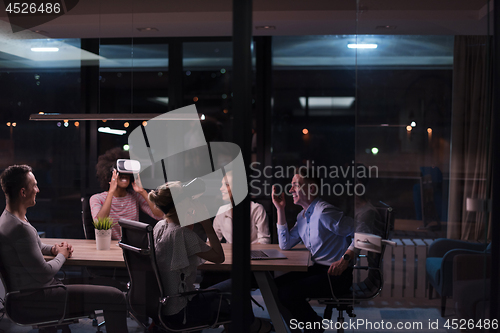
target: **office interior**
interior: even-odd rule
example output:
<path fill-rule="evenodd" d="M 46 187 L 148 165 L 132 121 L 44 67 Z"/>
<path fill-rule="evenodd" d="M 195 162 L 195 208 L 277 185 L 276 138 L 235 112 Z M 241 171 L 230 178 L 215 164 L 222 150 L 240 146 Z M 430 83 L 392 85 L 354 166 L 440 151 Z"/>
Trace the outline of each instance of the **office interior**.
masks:
<path fill-rule="evenodd" d="M 36 205 L 28 211 L 29 221 L 49 238 L 85 238 L 81 224 L 81 199 L 101 191 L 94 172 L 98 156 L 115 147 L 128 148 L 128 134 L 153 116 L 195 103 L 207 142 L 225 141 L 240 144 L 245 158 L 251 200 L 264 204 L 270 221 L 273 242 L 278 242 L 275 233 L 276 213 L 271 201 L 271 183 L 285 187 L 291 180 L 290 168 L 308 165 L 324 175 L 323 197 L 353 217 L 355 209 L 354 188 L 347 187 L 342 172 L 351 172 L 358 163 L 374 168 L 365 189 L 372 202 L 383 202 L 394 208 L 395 220 L 391 236 L 399 245 L 391 249 L 393 266 L 383 275 L 392 281 L 370 306 L 381 307 L 384 300 L 427 302 L 429 290 L 425 262 L 430 244 L 439 237 L 491 245 L 491 254 L 484 253 L 478 260 L 491 260 L 491 272 L 477 275 L 475 287 L 491 318 L 499 318 L 498 262 L 499 256 L 498 196 L 498 142 L 494 128 L 498 123 L 498 56 L 495 52 L 498 13 L 493 0 L 455 0 L 404 2 L 391 0 L 305 1 L 252 1 L 253 10 L 236 11 L 238 0 L 199 1 L 81 0 L 63 15 L 49 22 L 13 33 L 5 10 L 1 13 L 0 72 L 1 93 L 0 132 L 0 171 L 13 164 L 32 165 L 40 189 Z M 248 46 L 241 43 L 245 33 L 232 25 L 235 14 L 251 19 L 251 39 Z M 233 65 L 242 54 L 251 57 L 250 75 L 244 76 Z M 301 209 L 288 198 L 287 215 L 290 224 Z M 456 316 L 456 301 L 449 294 L 445 316 Z M 33 52 L 37 48 L 54 48 L 56 52 Z M 243 89 L 251 96 L 247 103 L 241 98 Z M 0 193 L 0 207 L 6 201 Z M 245 49 L 238 53 L 235 44 Z"/>

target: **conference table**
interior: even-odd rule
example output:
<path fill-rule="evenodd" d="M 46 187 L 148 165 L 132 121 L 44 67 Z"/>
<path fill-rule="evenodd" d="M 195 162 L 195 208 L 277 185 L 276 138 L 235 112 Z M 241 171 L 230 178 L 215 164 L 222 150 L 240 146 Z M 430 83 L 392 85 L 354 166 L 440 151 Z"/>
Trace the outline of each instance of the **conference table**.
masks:
<path fill-rule="evenodd" d="M 311 262 L 310 253 L 302 244 L 290 250 L 281 252 L 288 258 L 283 259 L 251 260 L 251 270 L 254 274 L 276 332 L 281 333 L 287 332 L 287 326 L 282 318 L 280 309 L 277 301 L 276 288 L 274 281 L 270 273 L 272 271 L 286 272 L 299 271 L 306 271 Z M 73 246 L 74 250 L 72 257 L 66 260 L 64 265 L 73 266 L 106 267 L 126 267 L 121 249 L 118 245 L 118 241 L 111 241 L 111 245 L 110 250 L 97 250 L 95 240 L 75 239 L 44 238 L 42 243 L 49 244 L 55 244 L 64 241 L 69 243 Z M 199 267 L 200 270 L 223 271 L 230 271 L 232 264 L 232 249 L 231 244 L 224 243 L 222 245 L 225 255 L 225 263 L 217 264 L 207 262 Z M 252 250 L 279 249 L 278 244 L 252 244 Z M 45 256 L 46 261 L 52 259 L 52 256 Z"/>

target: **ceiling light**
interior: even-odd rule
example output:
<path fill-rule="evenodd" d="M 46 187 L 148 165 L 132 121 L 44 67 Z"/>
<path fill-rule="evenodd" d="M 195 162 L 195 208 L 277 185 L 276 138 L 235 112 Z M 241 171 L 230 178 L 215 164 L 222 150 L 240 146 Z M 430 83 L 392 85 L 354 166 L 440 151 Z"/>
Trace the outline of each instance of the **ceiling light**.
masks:
<path fill-rule="evenodd" d="M 137 30 L 141 32 L 154 31 L 158 32 L 159 30 L 157 28 L 153 27 L 143 27 L 141 28 L 137 28 Z"/>
<path fill-rule="evenodd" d="M 98 130 L 98 132 L 111 134 L 122 135 L 126 133 L 126 131 L 124 130 L 112 129 L 108 127 L 99 127 Z"/>
<path fill-rule="evenodd" d="M 353 49 L 353 48 L 364 49 L 374 49 L 378 47 L 378 45 L 376 44 L 348 44 L 347 47 Z"/>
<path fill-rule="evenodd" d="M 416 122 L 414 121 L 412 121 L 410 125 L 412 127 L 416 127 Z"/>
<path fill-rule="evenodd" d="M 55 47 L 35 47 L 31 48 L 31 51 L 36 52 L 58 52 L 59 50 L 59 48 Z"/>
<path fill-rule="evenodd" d="M 306 105 L 306 98 L 308 99 L 308 109 L 327 109 L 331 108 L 342 109 L 346 109 L 350 108 L 354 101 L 355 97 L 298 97 L 302 108 L 305 109 Z"/>
<path fill-rule="evenodd" d="M 276 30 L 276 26 L 266 25 L 262 25 L 264 26 L 255 26 L 255 29 L 258 30 Z"/>
<path fill-rule="evenodd" d="M 155 102 L 161 104 L 168 105 L 169 101 L 169 97 L 156 97 L 152 98 L 148 98 L 149 101 Z"/>

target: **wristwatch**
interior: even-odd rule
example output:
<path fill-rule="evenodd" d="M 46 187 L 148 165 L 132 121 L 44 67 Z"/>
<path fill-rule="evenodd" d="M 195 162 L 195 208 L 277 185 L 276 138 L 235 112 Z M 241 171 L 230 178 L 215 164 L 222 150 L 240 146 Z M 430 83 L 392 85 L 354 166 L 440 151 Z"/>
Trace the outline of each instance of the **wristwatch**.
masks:
<path fill-rule="evenodd" d="M 346 253 L 345 255 L 344 253 L 343 259 L 346 261 L 350 261 L 351 260 L 351 256 L 350 255 Z"/>

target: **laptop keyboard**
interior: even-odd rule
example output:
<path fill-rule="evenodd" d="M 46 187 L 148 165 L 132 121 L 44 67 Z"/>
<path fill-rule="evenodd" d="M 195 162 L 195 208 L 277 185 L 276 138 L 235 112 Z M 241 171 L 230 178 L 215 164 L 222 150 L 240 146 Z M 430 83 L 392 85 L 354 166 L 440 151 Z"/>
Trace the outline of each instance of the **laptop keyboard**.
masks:
<path fill-rule="evenodd" d="M 266 258 L 269 256 L 266 253 L 260 250 L 252 250 L 250 251 L 251 259 L 256 258 Z"/>

